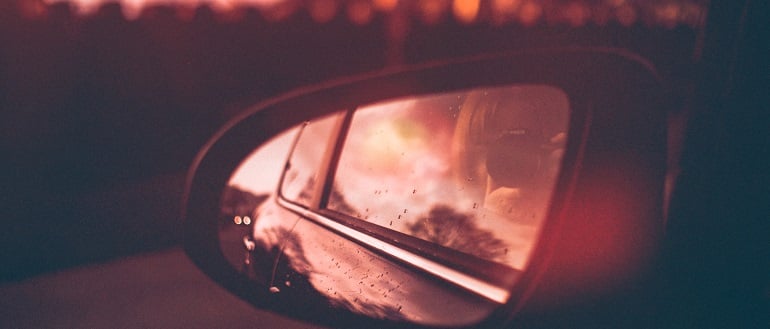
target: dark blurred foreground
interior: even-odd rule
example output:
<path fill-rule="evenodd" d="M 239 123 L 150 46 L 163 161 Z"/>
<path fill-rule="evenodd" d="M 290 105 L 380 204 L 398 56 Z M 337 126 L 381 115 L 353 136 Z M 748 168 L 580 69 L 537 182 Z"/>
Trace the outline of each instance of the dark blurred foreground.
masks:
<path fill-rule="evenodd" d="M 377 13 L 366 22 L 352 23 L 342 14 L 320 24 L 302 10 L 282 20 L 268 20 L 255 9 L 243 8 L 224 18 L 203 5 L 183 19 L 172 7 L 148 7 L 136 21 L 123 18 L 119 4 L 106 4 L 91 16 L 77 16 L 66 3 L 51 5 L 31 14 L 9 2 L 1 2 L 0 13 L 0 229 L 0 282 L 20 279 L 51 270 L 175 245 L 181 240 L 179 211 L 185 173 L 198 148 L 226 121 L 245 106 L 299 86 L 390 66 L 478 53 L 531 47 L 592 46 L 629 48 L 661 64 L 659 70 L 674 77 L 687 74 L 696 32 L 685 26 L 656 27 L 654 22 L 586 22 L 580 27 L 544 23 L 549 17 L 527 27 L 515 24 L 497 26 L 483 22 L 465 25 L 443 16 L 429 23 L 418 19 Z"/>
<path fill-rule="evenodd" d="M 18 283 L 0 285 L 0 327 L 21 329 L 28 328 L 203 328 L 315 328 L 319 327 L 278 316 L 268 312 L 257 310 L 245 302 L 230 294 L 199 271 L 180 249 L 169 250 L 130 257 L 122 260 L 44 275 Z"/>

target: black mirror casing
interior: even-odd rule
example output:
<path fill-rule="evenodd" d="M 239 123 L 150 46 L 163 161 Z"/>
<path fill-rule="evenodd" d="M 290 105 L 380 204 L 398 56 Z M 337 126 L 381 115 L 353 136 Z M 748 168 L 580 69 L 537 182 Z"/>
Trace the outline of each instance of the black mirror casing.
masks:
<path fill-rule="evenodd" d="M 221 129 L 204 147 L 195 160 L 189 173 L 183 211 L 186 252 L 203 271 L 225 288 L 256 306 L 319 324 L 340 327 L 404 327 L 404 323 L 372 319 L 339 310 L 301 308 L 302 295 L 270 293 L 267 285 L 252 282 L 234 269 L 221 253 L 216 219 L 220 208 L 220 199 L 233 171 L 256 148 L 284 130 L 311 119 L 340 110 L 393 98 L 450 91 L 475 87 L 519 83 L 552 85 L 563 89 L 569 96 L 572 109 L 564 159 L 541 235 L 530 262 L 512 290 L 510 300 L 478 325 L 499 325 L 510 322 L 515 314 L 538 314 L 607 296 L 617 296 L 617 291 L 642 280 L 650 269 L 663 229 L 664 180 L 666 172 L 666 111 L 660 79 L 651 64 L 626 51 L 610 49 L 546 49 L 480 56 L 395 69 L 339 81 L 297 91 L 265 102 L 248 109 Z"/>

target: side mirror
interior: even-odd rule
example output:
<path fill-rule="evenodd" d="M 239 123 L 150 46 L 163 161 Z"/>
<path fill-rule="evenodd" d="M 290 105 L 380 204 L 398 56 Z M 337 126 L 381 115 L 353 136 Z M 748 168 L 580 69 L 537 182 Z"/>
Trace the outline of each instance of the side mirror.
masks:
<path fill-rule="evenodd" d="M 567 49 L 508 53 L 409 67 L 305 89 L 257 105 L 219 131 L 202 150 L 191 169 L 184 208 L 185 249 L 194 262 L 216 282 L 254 305 L 322 325 L 353 327 L 453 326 L 500 325 L 513 320 L 520 314 L 537 313 L 613 293 L 622 287 L 644 278 L 661 234 L 666 151 L 666 110 L 661 106 L 662 90 L 652 66 L 621 50 Z"/>

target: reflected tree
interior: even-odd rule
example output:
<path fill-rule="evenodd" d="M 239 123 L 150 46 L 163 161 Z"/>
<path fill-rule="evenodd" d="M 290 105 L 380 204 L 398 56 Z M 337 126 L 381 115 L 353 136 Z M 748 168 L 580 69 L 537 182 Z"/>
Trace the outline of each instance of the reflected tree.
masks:
<path fill-rule="evenodd" d="M 352 215 L 360 219 L 366 219 L 361 213 L 348 203 L 344 195 L 339 189 L 336 185 L 332 185 L 331 196 L 329 199 L 329 208 L 340 212 L 345 214 Z"/>
<path fill-rule="evenodd" d="M 508 246 L 506 242 L 495 237 L 492 232 L 479 228 L 475 223 L 476 219 L 474 216 L 458 212 L 450 206 L 444 205 L 438 205 L 433 207 L 427 216 L 421 216 L 407 228 L 412 236 L 488 260 L 500 260 L 505 256 Z"/>

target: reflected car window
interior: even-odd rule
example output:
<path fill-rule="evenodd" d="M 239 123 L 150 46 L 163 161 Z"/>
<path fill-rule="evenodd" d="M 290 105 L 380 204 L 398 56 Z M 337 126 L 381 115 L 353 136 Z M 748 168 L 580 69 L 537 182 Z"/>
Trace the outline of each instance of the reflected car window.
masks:
<path fill-rule="evenodd" d="M 331 115 L 306 123 L 304 127 L 300 130 L 298 139 L 295 145 L 290 158 L 286 165 L 287 167 L 281 185 L 281 194 L 285 198 L 301 205 L 309 206 L 318 177 L 319 166 L 327 153 L 327 148 L 334 126 L 338 121 L 340 113 Z"/>
<path fill-rule="evenodd" d="M 553 87 L 538 85 L 520 85 L 466 91 L 398 100 L 361 107 L 354 114 L 339 158 L 327 207 L 332 210 L 449 248 L 519 269 L 525 266 L 543 220 L 561 161 L 569 114 L 569 103 L 565 92 Z"/>

